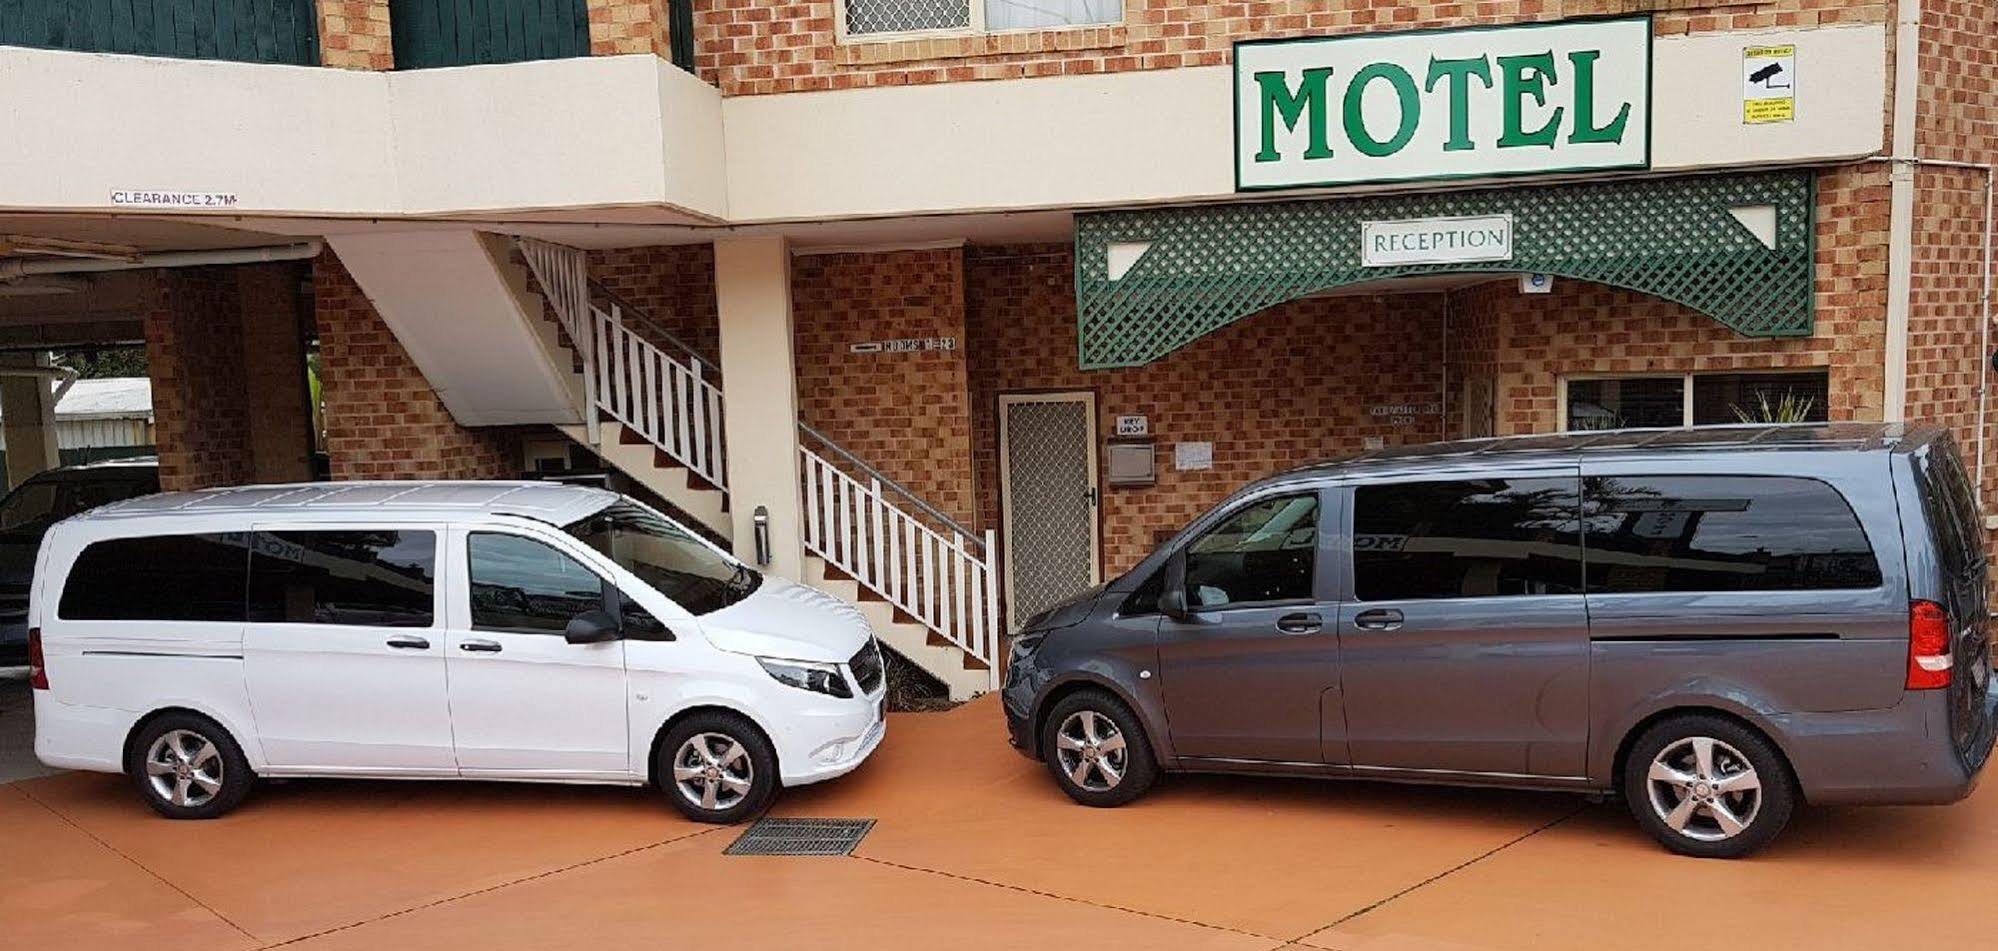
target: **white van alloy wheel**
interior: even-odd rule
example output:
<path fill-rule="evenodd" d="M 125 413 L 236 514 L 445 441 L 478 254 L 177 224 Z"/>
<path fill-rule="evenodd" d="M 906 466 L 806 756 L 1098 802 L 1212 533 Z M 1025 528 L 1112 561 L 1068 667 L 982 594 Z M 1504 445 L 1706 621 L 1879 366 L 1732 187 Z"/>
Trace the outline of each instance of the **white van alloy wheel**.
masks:
<path fill-rule="evenodd" d="M 1749 759 L 1732 745 L 1711 737 L 1693 735 L 1669 744 L 1655 757 L 1646 774 L 1648 798 L 1658 817 L 1669 829 L 1700 842 L 1719 842 L 1738 836 L 1754 823 L 1763 803 L 1761 779 Z"/>
<path fill-rule="evenodd" d="M 754 765 L 744 745 L 726 734 L 707 732 L 690 737 L 674 755 L 672 771 L 675 787 L 683 798 L 705 810 L 726 810 L 740 803 L 752 791 L 755 778 Z"/>
<path fill-rule="evenodd" d="M 173 730 L 158 737 L 149 747 L 144 760 L 145 771 L 152 788 L 160 798 L 176 806 L 199 807 L 207 804 L 222 790 L 225 773 L 224 761 L 216 745 L 207 738 L 188 730 Z"/>

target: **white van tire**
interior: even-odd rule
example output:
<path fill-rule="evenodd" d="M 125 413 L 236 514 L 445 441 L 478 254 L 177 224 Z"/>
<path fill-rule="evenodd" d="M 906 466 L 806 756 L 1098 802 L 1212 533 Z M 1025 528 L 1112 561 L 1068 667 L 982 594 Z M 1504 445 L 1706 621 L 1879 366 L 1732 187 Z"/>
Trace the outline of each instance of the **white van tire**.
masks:
<path fill-rule="evenodd" d="M 233 810 L 247 797 L 256 779 L 239 745 L 225 729 L 208 717 L 178 710 L 149 719 L 134 733 L 126 751 L 125 771 L 147 804 L 165 818 L 187 820 L 213 819 Z"/>
<path fill-rule="evenodd" d="M 695 713 L 674 724 L 655 749 L 654 773 L 658 785 L 679 812 L 696 822 L 730 825 L 762 815 L 781 787 L 777 759 L 772 746 L 760 730 L 745 717 L 729 712 L 714 710 Z"/>

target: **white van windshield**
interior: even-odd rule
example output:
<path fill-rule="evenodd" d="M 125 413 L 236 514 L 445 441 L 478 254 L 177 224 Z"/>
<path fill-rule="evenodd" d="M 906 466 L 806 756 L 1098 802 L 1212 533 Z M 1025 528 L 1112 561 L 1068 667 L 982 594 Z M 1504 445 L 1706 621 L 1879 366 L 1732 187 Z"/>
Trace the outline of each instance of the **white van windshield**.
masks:
<path fill-rule="evenodd" d="M 747 566 L 728 557 L 683 528 L 650 509 L 626 498 L 568 526 L 565 530 L 649 584 L 694 615 L 707 614 L 743 600 L 761 584 L 761 575 Z"/>

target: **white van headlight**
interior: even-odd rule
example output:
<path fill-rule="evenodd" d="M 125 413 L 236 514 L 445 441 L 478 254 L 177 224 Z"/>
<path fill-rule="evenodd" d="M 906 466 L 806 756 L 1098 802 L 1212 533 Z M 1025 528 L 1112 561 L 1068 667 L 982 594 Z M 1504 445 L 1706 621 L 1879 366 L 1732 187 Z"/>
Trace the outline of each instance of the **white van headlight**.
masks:
<path fill-rule="evenodd" d="M 845 677 L 836 664 L 757 657 L 757 662 L 775 679 L 790 686 L 839 698 L 852 698 L 852 693 Z"/>

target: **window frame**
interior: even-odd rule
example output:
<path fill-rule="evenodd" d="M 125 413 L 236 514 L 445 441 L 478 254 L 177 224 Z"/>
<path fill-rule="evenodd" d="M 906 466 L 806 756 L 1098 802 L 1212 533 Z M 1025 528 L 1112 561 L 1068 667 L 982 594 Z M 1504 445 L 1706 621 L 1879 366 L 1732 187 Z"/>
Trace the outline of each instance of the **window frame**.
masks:
<path fill-rule="evenodd" d="M 472 598 L 474 588 L 471 544 L 474 537 L 480 535 L 497 535 L 516 538 L 542 545 L 569 559 L 599 579 L 600 587 L 598 608 L 618 620 L 622 639 L 623 599 L 628 597 L 612 576 L 570 547 L 554 539 L 504 526 L 482 525 L 469 525 L 459 528 L 462 544 L 454 545 L 462 554 L 462 599 L 465 630 L 486 633 L 563 637 L 563 632 L 542 629 L 507 627 L 479 624 L 476 620 Z M 666 620 L 647 610 L 663 626 L 667 625 Z M 665 637 L 652 639 L 671 640 L 671 630 L 668 626 Z"/>
<path fill-rule="evenodd" d="M 1164 574 L 1160 594 L 1176 589 L 1186 593 L 1186 555 L 1193 544 L 1247 509 L 1274 499 L 1316 495 L 1318 507 L 1313 551 L 1312 590 L 1307 597 L 1270 600 L 1233 602 L 1204 607 L 1187 598 L 1187 613 L 1200 616 L 1223 614 L 1238 611 L 1316 604 L 1336 600 L 1338 592 L 1332 564 L 1335 542 L 1344 535 L 1337 527 L 1346 514 L 1336 492 L 1323 484 L 1277 486 L 1217 509 L 1187 532 L 1158 571 Z M 1120 604 L 1119 616 L 1159 616 L 1161 612 L 1124 614 Z"/>
<path fill-rule="evenodd" d="M 848 0 L 834 0 L 835 45 L 855 45 L 941 39 L 951 39 L 1067 32 L 1090 29 L 1125 27 L 1129 22 L 1133 0 L 1120 0 L 1120 13 L 1116 19 L 1094 23 L 1003 29 L 990 29 L 986 27 L 985 0 L 963 0 L 970 6 L 968 26 L 928 29 L 854 33 L 848 27 Z"/>
<path fill-rule="evenodd" d="M 1823 375 L 1830 391 L 1830 367 L 1803 367 L 1733 368 L 1728 370 L 1635 372 L 1596 372 L 1588 371 L 1562 374 L 1557 377 L 1557 432 L 1592 432 L 1572 429 L 1570 425 L 1570 384 L 1574 382 L 1671 379 L 1679 378 L 1682 385 L 1680 423 L 1674 427 L 1679 429 L 1708 428 L 1724 425 L 1758 425 L 1736 423 L 1699 425 L 1692 422 L 1695 418 L 1695 385 L 1698 378 L 1737 376 L 1775 376 L 1782 375 L 1805 376 Z M 1825 409 L 1829 418 L 1829 405 Z"/>
<path fill-rule="evenodd" d="M 447 525 L 436 522 L 330 521 L 253 523 L 248 530 L 250 541 L 246 558 L 244 604 L 245 623 L 260 626 L 315 627 L 409 631 L 436 630 L 445 625 L 446 553 L 448 545 Z M 320 622 L 250 620 L 250 595 L 256 564 L 256 538 L 261 535 L 283 532 L 344 532 L 348 531 L 430 532 L 433 536 L 431 623 L 425 626 L 336 624 Z"/>
<path fill-rule="evenodd" d="M 1357 494 L 1360 489 L 1413 484 L 1460 482 L 1490 479 L 1520 480 L 1565 478 L 1573 480 L 1578 516 L 1582 505 L 1582 468 L 1576 461 L 1541 465 L 1508 466 L 1500 469 L 1472 468 L 1409 472 L 1359 479 L 1344 485 L 1343 520 L 1338 533 L 1338 564 L 1341 603 L 1367 606 L 1453 603 L 1467 601 L 1507 601 L 1528 598 L 1583 598 L 1586 582 L 1586 545 L 1579 535 L 1576 544 L 1578 562 L 1577 591 L 1573 593 L 1552 593 L 1505 595 L 1460 595 L 1443 598 L 1406 598 L 1365 601 L 1358 596 L 1357 560 L 1353 550 L 1358 514 Z"/>

